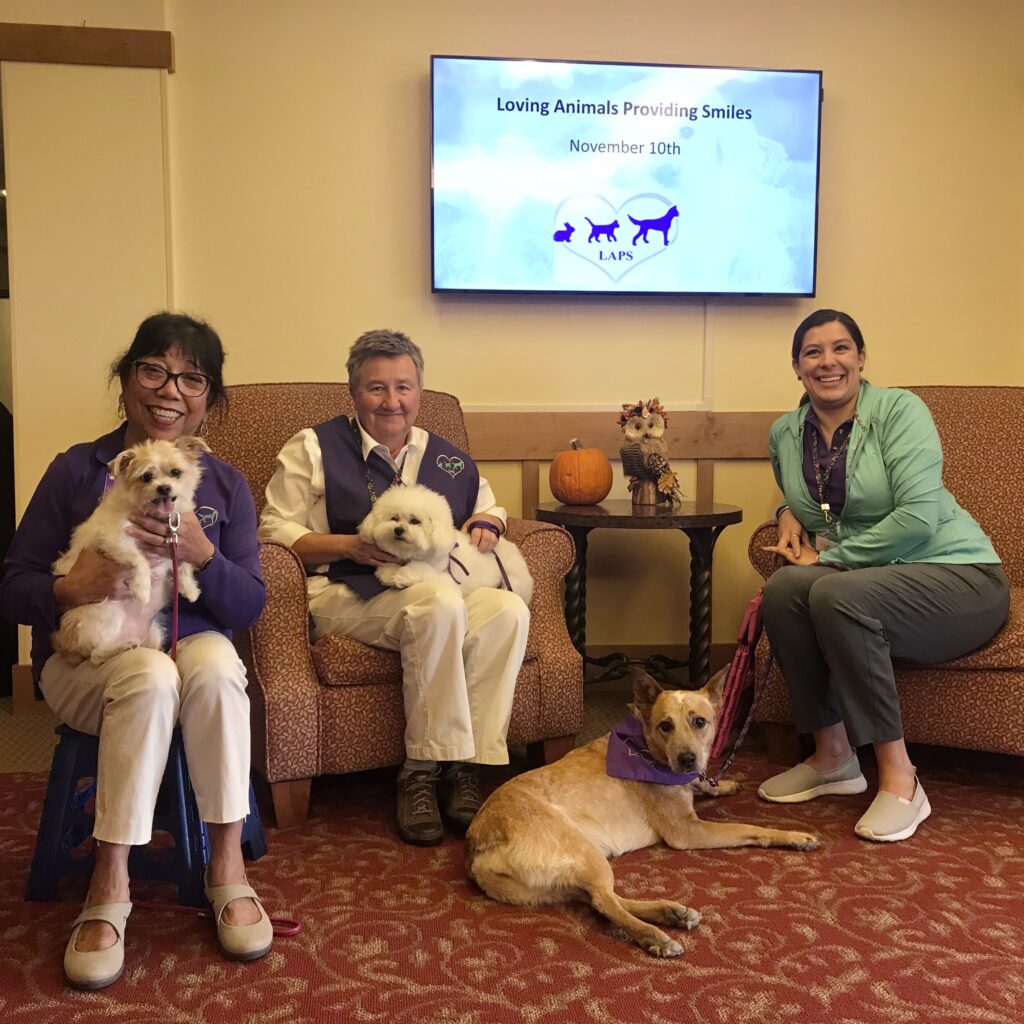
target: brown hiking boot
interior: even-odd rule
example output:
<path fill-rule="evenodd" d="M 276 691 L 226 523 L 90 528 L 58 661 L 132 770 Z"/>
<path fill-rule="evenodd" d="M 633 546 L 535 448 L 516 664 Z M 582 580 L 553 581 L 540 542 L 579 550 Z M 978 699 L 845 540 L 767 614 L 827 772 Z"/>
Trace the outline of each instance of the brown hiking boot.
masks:
<path fill-rule="evenodd" d="M 481 805 L 478 765 L 461 762 L 451 762 L 444 767 L 441 782 L 442 812 L 445 820 L 453 829 L 463 832 L 467 829 Z"/>
<path fill-rule="evenodd" d="M 397 825 L 400 836 L 407 843 L 419 846 L 430 846 L 440 844 L 443 838 L 443 827 L 437 803 L 437 783 L 440 776 L 440 769 L 436 767 L 432 769 L 415 769 L 407 772 L 403 769 L 399 774 L 397 784 Z"/>

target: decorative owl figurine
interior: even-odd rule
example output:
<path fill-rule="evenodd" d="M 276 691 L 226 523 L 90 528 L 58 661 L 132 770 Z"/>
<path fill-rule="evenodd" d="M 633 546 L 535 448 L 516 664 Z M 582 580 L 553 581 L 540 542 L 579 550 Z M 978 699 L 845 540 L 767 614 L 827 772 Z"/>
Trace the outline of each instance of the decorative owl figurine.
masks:
<path fill-rule="evenodd" d="M 681 496 L 677 476 L 669 464 L 667 443 L 664 438 L 668 415 L 657 397 L 650 400 L 623 404 L 618 423 L 626 436 L 620 452 L 623 471 L 629 478 L 629 486 L 635 504 L 652 504 L 661 501 L 679 500 Z M 645 492 L 652 495 L 646 500 L 640 496 Z"/>

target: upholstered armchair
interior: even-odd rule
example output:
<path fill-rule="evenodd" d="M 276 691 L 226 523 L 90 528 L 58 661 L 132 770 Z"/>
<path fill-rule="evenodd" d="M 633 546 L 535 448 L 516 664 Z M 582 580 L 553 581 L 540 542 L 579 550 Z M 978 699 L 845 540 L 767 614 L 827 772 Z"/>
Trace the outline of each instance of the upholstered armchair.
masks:
<path fill-rule="evenodd" d="M 911 388 L 930 408 L 943 444 L 945 486 L 986 530 L 1001 558 L 1012 589 L 1009 617 L 1001 631 L 985 646 L 953 661 L 931 665 L 896 662 L 896 677 L 907 741 L 1024 756 L 1024 531 L 1021 527 L 1021 510 L 1024 506 L 1024 467 L 1014 435 L 1024 420 L 1024 387 L 929 386 Z M 763 678 L 768 654 L 767 638 L 763 636 L 756 654 L 759 684 L 755 718 L 766 724 L 770 757 L 785 764 L 796 759 L 791 707 L 785 682 L 776 666 Z M 773 522 L 758 527 L 749 544 L 750 561 L 766 580 L 784 562 L 780 557 L 762 550 L 763 545 L 776 542 L 777 528 Z"/>
<path fill-rule="evenodd" d="M 307 819 L 311 778 L 398 764 L 404 757 L 404 720 L 399 656 L 337 635 L 310 644 L 305 572 L 299 558 L 288 548 L 269 542 L 261 548 L 261 563 L 268 590 L 267 608 L 252 630 L 235 633 L 235 643 L 247 667 L 252 710 L 253 768 L 269 783 L 278 827 L 298 825 Z M 563 613 L 559 586 L 575 557 L 571 537 L 560 528 L 521 519 L 510 519 L 507 536 L 521 548 L 536 582 L 526 654 L 517 682 L 509 730 L 509 743 L 527 746 L 533 760 L 552 761 L 571 748 L 582 719 L 582 660 L 570 642 Z M 299 430 L 352 410 L 347 385 L 334 383 L 236 385 L 228 388 L 230 415 L 211 429 L 208 439 L 214 452 L 246 474 L 259 511 L 281 446 Z M 417 423 L 471 452 L 459 400 L 448 394 L 424 390 Z"/>

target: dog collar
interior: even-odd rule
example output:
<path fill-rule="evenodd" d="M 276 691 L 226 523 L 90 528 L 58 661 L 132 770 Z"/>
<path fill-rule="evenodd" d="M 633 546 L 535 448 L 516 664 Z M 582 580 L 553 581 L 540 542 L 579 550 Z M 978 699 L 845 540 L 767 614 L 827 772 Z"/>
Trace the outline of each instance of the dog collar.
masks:
<path fill-rule="evenodd" d="M 606 767 L 607 774 L 613 777 L 665 785 L 686 785 L 703 778 L 701 772 L 676 772 L 655 759 L 648 748 L 641 722 L 631 714 L 627 719 L 615 726 L 609 734 Z"/>

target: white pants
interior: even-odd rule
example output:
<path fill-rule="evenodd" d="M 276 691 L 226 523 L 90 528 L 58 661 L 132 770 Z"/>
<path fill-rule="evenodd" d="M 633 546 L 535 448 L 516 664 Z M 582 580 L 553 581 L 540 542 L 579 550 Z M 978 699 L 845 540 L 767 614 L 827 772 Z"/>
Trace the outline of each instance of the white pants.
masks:
<path fill-rule="evenodd" d="M 245 818 L 249 809 L 250 729 L 245 670 L 230 640 L 216 632 L 202 632 L 178 641 L 177 664 L 162 652 L 143 647 L 122 652 L 98 667 L 87 660 L 74 667 L 56 653 L 46 661 L 39 683 L 47 702 L 63 723 L 99 738 L 94 838 L 111 843 L 131 845 L 146 844 L 151 838 L 154 809 L 175 723 L 181 725 L 187 763 L 201 819 L 213 823 L 229 823 Z"/>
<path fill-rule="evenodd" d="M 406 722 L 405 742 L 407 757 L 423 760 L 461 760 L 484 764 L 508 764 L 506 738 L 516 679 L 524 657 L 529 626 L 529 609 L 518 595 L 492 588 L 480 588 L 464 600 L 460 591 L 446 582 L 423 582 L 402 590 L 389 590 L 365 601 L 342 584 L 332 584 L 310 599 L 314 641 L 328 634 L 341 634 L 381 648 L 400 652 L 403 669 L 403 693 Z"/>

